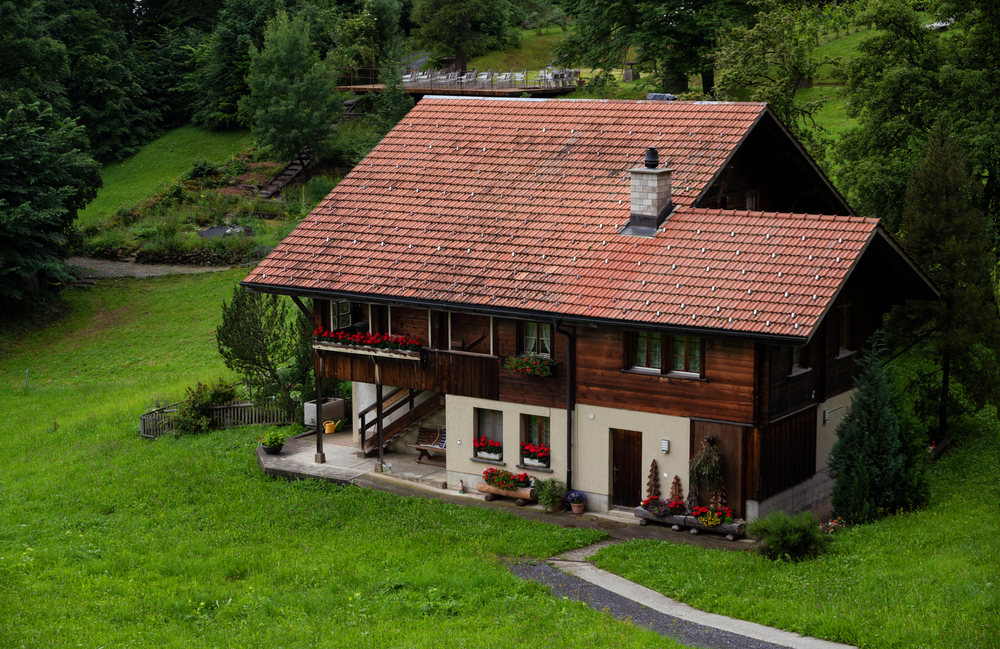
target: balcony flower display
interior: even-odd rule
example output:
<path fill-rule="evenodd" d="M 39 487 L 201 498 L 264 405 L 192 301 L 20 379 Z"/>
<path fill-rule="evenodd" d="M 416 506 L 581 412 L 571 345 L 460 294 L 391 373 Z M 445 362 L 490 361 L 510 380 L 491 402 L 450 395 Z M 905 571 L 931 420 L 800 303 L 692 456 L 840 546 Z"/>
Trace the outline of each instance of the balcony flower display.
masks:
<path fill-rule="evenodd" d="M 549 446 L 544 444 L 522 443 L 521 446 L 523 462 L 527 465 L 531 465 L 543 467 L 548 467 L 550 462 L 551 450 Z"/>
<path fill-rule="evenodd" d="M 504 361 L 504 368 L 508 371 L 515 374 L 524 374 L 534 376 L 547 377 L 552 375 L 555 363 L 552 359 L 531 353 L 524 356 L 513 356 L 507 357 Z"/>
<path fill-rule="evenodd" d="M 405 335 L 392 335 L 385 333 L 361 333 L 351 334 L 341 330 L 335 331 L 328 331 L 322 328 L 316 328 L 314 332 L 314 338 L 316 342 L 329 344 L 367 347 L 375 349 L 380 349 L 410 351 L 419 351 L 421 347 L 419 340 Z"/>

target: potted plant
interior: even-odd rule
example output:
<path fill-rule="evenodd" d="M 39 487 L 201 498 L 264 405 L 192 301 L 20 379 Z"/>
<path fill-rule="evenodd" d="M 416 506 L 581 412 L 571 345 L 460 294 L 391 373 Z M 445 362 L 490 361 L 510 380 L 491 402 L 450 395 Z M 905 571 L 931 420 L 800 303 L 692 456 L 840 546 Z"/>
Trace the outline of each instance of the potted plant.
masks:
<path fill-rule="evenodd" d="M 557 512 L 562 510 L 564 506 L 564 500 L 567 490 L 567 485 L 561 480 L 557 478 L 549 478 L 536 481 L 535 485 L 538 501 L 546 511 L 553 512 Z"/>
<path fill-rule="evenodd" d="M 483 436 L 478 438 L 473 438 L 473 444 L 476 456 L 478 458 L 498 461 L 502 459 L 502 444 L 498 441 Z"/>
<path fill-rule="evenodd" d="M 285 441 L 284 435 L 280 432 L 276 430 L 272 430 L 260 437 L 260 443 L 266 453 L 271 454 L 278 454 L 281 450 Z"/>
<path fill-rule="evenodd" d="M 584 513 L 584 509 L 587 501 L 587 496 L 584 492 L 574 490 L 567 493 L 565 499 L 565 500 L 570 506 L 573 513 L 578 515 Z"/>
<path fill-rule="evenodd" d="M 548 468 L 550 463 L 551 451 L 550 447 L 544 444 L 522 443 L 521 447 L 522 451 L 522 461 L 525 466 L 531 466 Z"/>

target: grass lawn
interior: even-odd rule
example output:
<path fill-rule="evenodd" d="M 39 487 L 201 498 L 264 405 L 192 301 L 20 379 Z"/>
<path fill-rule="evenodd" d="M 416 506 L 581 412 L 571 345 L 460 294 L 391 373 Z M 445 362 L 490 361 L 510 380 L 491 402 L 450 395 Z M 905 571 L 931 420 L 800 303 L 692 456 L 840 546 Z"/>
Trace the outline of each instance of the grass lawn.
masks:
<path fill-rule="evenodd" d="M 964 445 L 944 455 L 931 471 L 933 502 L 929 508 L 843 531 L 836 537 L 829 553 L 815 560 L 795 564 L 773 563 L 752 553 L 703 551 L 684 545 L 639 540 L 600 551 L 596 565 L 703 610 L 863 647 L 996 647 L 1000 624 L 1000 549 L 998 523 L 1000 429 L 993 411 L 967 424 Z"/>
<path fill-rule="evenodd" d="M 504 71 L 528 69 L 532 73 L 551 65 L 553 56 L 552 51 L 555 45 L 569 33 L 558 27 L 546 27 L 540 37 L 534 30 L 523 30 L 520 35 L 520 43 L 518 47 L 511 48 L 506 51 L 498 50 L 469 60 L 467 66 L 469 70 L 476 69 L 483 72 L 489 69 L 496 71 Z"/>
<path fill-rule="evenodd" d="M 222 162 L 251 145 L 250 133 L 244 130 L 212 131 L 189 125 L 174 129 L 145 146 L 139 153 L 123 161 L 106 166 L 102 171 L 104 185 L 97 197 L 81 214 L 77 225 L 81 227 L 104 220 L 121 206 L 131 207 L 155 193 L 163 183 L 175 179 L 190 168 L 194 158 L 203 158 L 216 162 Z"/>
<path fill-rule="evenodd" d="M 559 647 L 657 647 L 678 645 L 577 603 L 551 597 L 543 587 L 514 578 L 504 566 L 502 557 L 547 556 L 603 538 L 598 532 L 531 523 L 509 514 L 308 481 L 290 483 L 261 476 L 253 452 L 260 429 L 239 429 L 177 439 L 140 440 L 137 417 L 156 395 L 175 397 L 196 380 L 227 375 L 215 348 L 214 329 L 220 321 L 220 305 L 246 270 L 201 275 L 103 282 L 92 290 L 69 293 L 71 314 L 58 324 L 0 330 L 0 453 L 5 459 L 0 506 L 0 647 L 508 647 L 512 645 Z M 25 369 L 31 370 L 27 391 L 23 389 Z"/>

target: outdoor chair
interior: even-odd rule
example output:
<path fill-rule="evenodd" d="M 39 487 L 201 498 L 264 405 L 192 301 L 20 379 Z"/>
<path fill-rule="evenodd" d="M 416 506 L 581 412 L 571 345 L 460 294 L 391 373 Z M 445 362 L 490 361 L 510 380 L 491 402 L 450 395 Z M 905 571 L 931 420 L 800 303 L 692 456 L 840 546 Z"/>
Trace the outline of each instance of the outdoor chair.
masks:
<path fill-rule="evenodd" d="M 523 87 L 526 83 L 526 70 L 523 70 L 519 73 L 513 73 L 511 78 L 512 82 L 515 86 L 519 84 Z"/>
<path fill-rule="evenodd" d="M 510 81 L 511 73 L 503 73 L 495 76 L 492 80 L 492 85 L 496 87 L 506 87 Z"/>
<path fill-rule="evenodd" d="M 476 68 L 471 70 L 457 79 L 457 82 L 460 87 L 465 87 L 469 85 L 474 84 L 477 76 L 477 72 Z"/>
<path fill-rule="evenodd" d="M 476 85 L 484 87 L 492 78 L 493 74 L 493 70 L 489 69 L 487 72 L 481 73 L 476 77 Z"/>

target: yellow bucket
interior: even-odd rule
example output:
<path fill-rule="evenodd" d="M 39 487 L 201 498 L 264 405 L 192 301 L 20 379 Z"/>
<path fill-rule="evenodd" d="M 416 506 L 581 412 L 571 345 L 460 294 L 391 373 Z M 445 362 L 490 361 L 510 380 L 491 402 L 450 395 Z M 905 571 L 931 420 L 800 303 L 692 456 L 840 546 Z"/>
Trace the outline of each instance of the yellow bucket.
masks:
<path fill-rule="evenodd" d="M 334 420 L 324 422 L 324 429 L 325 433 L 329 434 L 334 433 L 339 429 L 341 424 L 343 420 Z"/>

